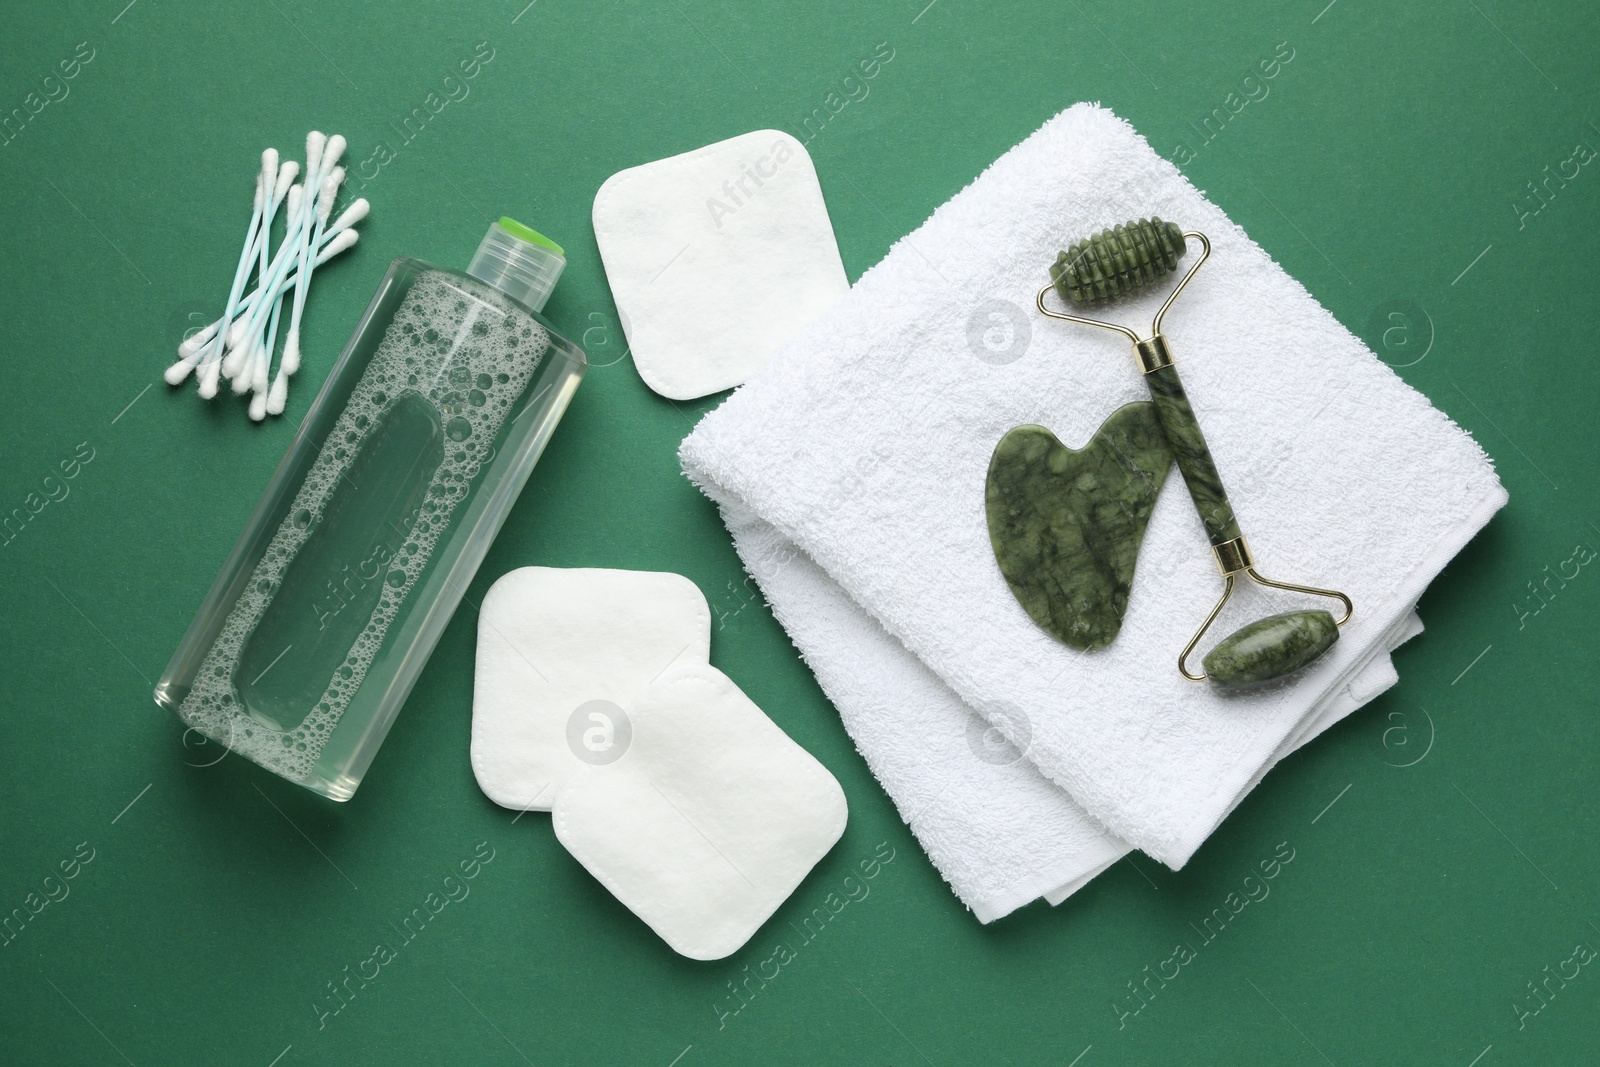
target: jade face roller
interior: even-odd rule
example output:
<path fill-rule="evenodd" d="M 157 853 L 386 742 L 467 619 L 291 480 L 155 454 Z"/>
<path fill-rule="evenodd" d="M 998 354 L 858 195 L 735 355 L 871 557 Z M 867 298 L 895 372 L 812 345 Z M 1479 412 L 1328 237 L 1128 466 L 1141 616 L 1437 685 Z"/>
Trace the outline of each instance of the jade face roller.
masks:
<path fill-rule="evenodd" d="M 991 464 L 988 497 L 991 538 L 1009 584 L 1036 620 L 1076 647 L 1099 647 L 1116 634 L 1132 574 L 1132 562 L 1167 465 L 1159 447 L 1164 443 L 1182 475 L 1207 532 L 1224 586 L 1220 599 L 1177 658 L 1183 676 L 1230 691 L 1292 675 L 1328 650 L 1353 612 L 1352 600 L 1342 592 L 1268 579 L 1257 570 L 1176 369 L 1161 325 L 1166 312 L 1211 254 L 1205 235 L 1154 218 L 1116 226 L 1070 246 L 1050 269 L 1052 284 L 1040 289 L 1035 304 L 1045 316 L 1121 333 L 1133 344 L 1136 362 L 1152 394 L 1152 405 L 1130 404 L 1112 416 L 1087 448 L 1077 452 L 1066 449 L 1041 427 L 1018 427 L 1001 440 Z M 1018 543 L 1034 551 L 1040 534 L 1070 528 L 1080 562 L 1073 563 L 1073 552 L 1058 552 L 1066 561 L 1044 584 L 1054 587 L 1077 577 L 1081 591 L 1094 566 L 1119 552 L 1124 558 L 1111 585 L 1119 594 L 1111 623 L 1096 630 L 1080 621 L 1085 607 L 1094 608 L 1093 582 L 1063 619 L 1060 607 L 1072 598 L 1057 598 L 1054 616 L 1018 565 Z M 1202 658 L 1203 673 L 1192 673 L 1187 661 L 1231 597 L 1240 575 L 1264 586 L 1339 600 L 1344 615 L 1336 621 L 1328 610 L 1291 611 L 1258 620 L 1233 633 Z M 1177 268 L 1191 238 L 1201 245 L 1201 254 L 1156 312 L 1148 339 L 1119 324 L 1048 309 L 1044 299 L 1053 289 L 1068 306 L 1095 306 L 1147 287 Z M 1058 493 L 1052 510 L 1023 502 L 1020 491 L 1045 470 L 1075 473 L 1076 501 Z M 1101 519 L 1084 510 L 1087 493 L 1119 492 L 1119 499 L 1092 501 Z M 1094 630 L 1089 641 L 1074 640 L 1074 631 Z"/>

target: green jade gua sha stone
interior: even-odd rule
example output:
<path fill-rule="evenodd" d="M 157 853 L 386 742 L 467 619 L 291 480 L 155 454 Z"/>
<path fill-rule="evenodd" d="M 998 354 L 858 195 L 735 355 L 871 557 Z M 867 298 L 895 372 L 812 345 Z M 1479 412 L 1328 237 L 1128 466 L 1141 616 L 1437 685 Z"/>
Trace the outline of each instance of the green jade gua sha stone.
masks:
<path fill-rule="evenodd" d="M 986 485 L 986 512 L 991 541 L 1000 570 L 1013 594 L 1036 623 L 1070 646 L 1086 651 L 1107 646 L 1118 634 L 1127 605 L 1137 557 L 1152 509 L 1171 465 L 1172 455 L 1151 402 L 1134 402 L 1116 410 L 1081 451 L 1066 447 L 1046 428 L 1034 425 L 1016 426 L 1000 440 L 991 458 Z"/>

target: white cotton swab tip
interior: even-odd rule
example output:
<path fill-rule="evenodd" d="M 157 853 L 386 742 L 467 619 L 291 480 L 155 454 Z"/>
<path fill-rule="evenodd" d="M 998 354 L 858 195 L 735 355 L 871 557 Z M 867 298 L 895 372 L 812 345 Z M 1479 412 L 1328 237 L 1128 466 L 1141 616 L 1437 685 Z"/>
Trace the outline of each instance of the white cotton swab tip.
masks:
<path fill-rule="evenodd" d="M 279 169 L 279 154 L 277 150 L 269 147 L 263 151 L 261 158 L 262 164 L 261 172 L 266 181 L 270 182 Z"/>
<path fill-rule="evenodd" d="M 211 323 L 193 335 L 183 340 L 178 347 L 177 351 L 180 359 L 191 359 L 205 347 L 215 335 L 220 325 L 220 320 L 216 320 Z"/>
<path fill-rule="evenodd" d="M 268 390 L 268 378 L 270 358 L 270 353 L 263 347 L 258 352 L 258 357 L 254 363 L 250 377 L 249 387 L 264 398 Z"/>
<path fill-rule="evenodd" d="M 281 203 L 299 173 L 299 165 L 296 161 L 288 160 L 283 163 L 278 171 L 273 196 L 273 203 Z"/>
<path fill-rule="evenodd" d="M 224 362 L 223 373 L 231 379 L 231 390 L 236 395 L 240 395 L 249 390 L 252 383 L 252 370 L 256 355 L 256 351 L 260 344 L 258 340 L 253 339 L 242 348 L 229 353 L 228 359 Z M 228 361 L 234 361 L 230 368 Z"/>
<path fill-rule="evenodd" d="M 359 198 L 348 206 L 331 227 L 332 231 L 341 232 L 348 229 L 366 217 L 370 210 L 370 203 L 364 198 Z"/>
<path fill-rule="evenodd" d="M 335 235 L 324 247 L 318 257 L 318 261 L 329 259 L 353 246 L 359 238 L 359 233 L 353 229 L 345 229 Z"/>
<path fill-rule="evenodd" d="M 313 130 L 308 133 L 306 141 L 305 168 L 307 176 L 313 174 L 320 165 L 327 141 L 327 137 L 319 131 Z"/>
<path fill-rule="evenodd" d="M 229 356 L 243 345 L 248 328 L 248 316 L 239 315 L 230 326 L 225 339 L 225 347 L 230 350 Z"/>
<path fill-rule="evenodd" d="M 163 378 L 169 386 L 177 386 L 185 380 L 194 366 L 194 361 L 188 358 L 181 358 L 163 372 Z"/>
<path fill-rule="evenodd" d="M 343 135 L 335 134 L 328 138 L 326 142 L 320 165 L 323 173 L 328 173 L 335 166 L 347 147 L 347 140 Z"/>
<path fill-rule="evenodd" d="M 217 392 L 220 366 L 219 361 L 214 360 L 202 365 L 197 375 L 199 395 L 204 399 L 209 400 L 215 397 Z"/>
<path fill-rule="evenodd" d="M 265 407 L 266 412 L 275 416 L 281 415 L 286 405 L 287 383 L 287 374 L 281 366 L 279 373 L 273 381 L 267 395 Z"/>
<path fill-rule="evenodd" d="M 320 222 L 326 223 L 338 193 L 339 188 L 345 177 L 345 168 L 335 166 L 322 183 L 317 204 L 317 216 Z"/>
<path fill-rule="evenodd" d="M 292 185 L 287 192 L 287 208 L 288 216 L 292 221 L 298 214 L 301 201 L 303 197 L 303 185 Z"/>
<path fill-rule="evenodd" d="M 268 410 L 268 396 L 264 390 L 253 394 L 249 406 L 249 417 L 254 421 L 259 422 L 263 420 Z"/>

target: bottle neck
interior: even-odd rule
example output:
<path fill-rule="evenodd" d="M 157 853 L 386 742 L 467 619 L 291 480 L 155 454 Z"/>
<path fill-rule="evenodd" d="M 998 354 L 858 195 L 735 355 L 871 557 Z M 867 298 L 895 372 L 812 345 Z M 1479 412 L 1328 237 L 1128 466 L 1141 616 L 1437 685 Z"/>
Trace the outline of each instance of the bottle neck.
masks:
<path fill-rule="evenodd" d="M 492 225 L 477 250 L 467 270 L 468 274 L 493 287 L 535 311 L 542 311 L 565 265 L 565 257 L 547 247 L 516 237 L 497 222 Z"/>

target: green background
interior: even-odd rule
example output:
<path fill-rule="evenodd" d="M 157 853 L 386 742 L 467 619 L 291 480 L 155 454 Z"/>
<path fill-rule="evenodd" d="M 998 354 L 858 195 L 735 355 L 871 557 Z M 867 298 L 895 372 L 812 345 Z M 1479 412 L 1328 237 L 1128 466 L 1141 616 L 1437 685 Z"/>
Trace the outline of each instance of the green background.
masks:
<path fill-rule="evenodd" d="M 7 1064 L 232 1063 L 736 1064 L 1571 1063 L 1600 1060 L 1600 965 L 1535 1001 L 1527 986 L 1600 938 L 1595 788 L 1598 576 L 1576 563 L 1600 547 L 1594 445 L 1598 160 L 1536 202 L 1527 186 L 1600 138 L 1595 6 L 1479 0 L 986 5 L 967 0 L 762 5 L 690 0 L 206 4 L 184 0 L 8 4 L 0 34 L 0 115 L 20 107 L 83 41 L 94 57 L 0 152 L 0 404 L 4 405 L 0 509 L 52 499 L 0 553 L 5 680 L 0 733 L 0 914 L 23 905 L 83 842 L 94 858 L 0 952 L 0 1060 Z M 713 508 L 678 474 L 675 445 L 717 398 L 674 405 L 644 388 L 627 357 L 589 224 L 593 193 L 611 172 L 760 127 L 794 131 L 881 41 L 895 56 L 809 143 L 852 279 L 1004 151 L 1075 100 L 1100 100 L 1128 119 L 1183 169 L 1320 299 L 1492 453 L 1513 501 L 1437 580 L 1420 607 L 1429 631 L 1395 656 L 1403 683 L 1274 771 L 1180 874 L 1134 855 L 1055 910 L 1039 903 L 987 928 L 972 919 L 925 860 L 782 631 L 752 595 Z M 518 819 L 480 795 L 467 764 L 475 610 L 459 610 L 356 799 L 336 806 L 185 735 L 148 695 L 389 259 L 404 254 L 464 266 L 490 218 L 506 212 L 555 237 L 571 259 L 547 314 L 583 340 L 595 364 L 470 592 L 470 604 L 506 569 L 532 564 L 677 570 L 697 582 L 720 615 L 711 658 L 842 781 L 852 812 L 846 835 L 745 951 L 709 965 L 678 958 L 562 852 L 542 814 Z M 256 427 L 234 398 L 206 404 L 159 381 L 182 329 L 216 315 L 238 252 L 259 151 L 271 144 L 297 159 L 310 127 L 346 134 L 356 163 L 386 141 L 395 153 L 361 191 L 375 206 L 357 248 L 319 274 L 287 416 Z M 729 985 L 885 842 L 895 859 L 767 988 L 718 1026 Z M 1270 889 L 1120 1029 L 1129 989 L 1283 841 L 1295 852 Z M 352 1002 L 320 1024 L 314 1005 L 483 841 L 496 857 Z M 492 53 L 469 87 L 406 144 L 391 123 L 423 104 L 481 41 Z M 1207 144 L 1194 128 L 1285 41 L 1295 57 Z M 68 482 L 44 482 L 86 442 L 94 457 Z"/>

